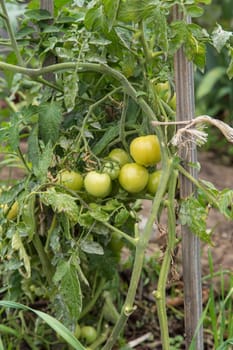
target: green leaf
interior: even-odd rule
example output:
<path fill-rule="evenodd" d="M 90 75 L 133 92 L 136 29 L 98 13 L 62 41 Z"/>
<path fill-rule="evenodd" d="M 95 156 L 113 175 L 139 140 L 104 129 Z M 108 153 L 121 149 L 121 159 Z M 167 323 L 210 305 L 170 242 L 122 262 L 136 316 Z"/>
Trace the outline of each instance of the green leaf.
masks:
<path fill-rule="evenodd" d="M 217 28 L 213 31 L 212 36 L 213 45 L 219 53 L 233 34 L 232 32 L 226 31 L 222 29 L 221 25 L 217 25 Z"/>
<path fill-rule="evenodd" d="M 122 2 L 121 0 L 118 12 L 118 21 L 129 22 L 131 21 L 137 23 L 144 19 L 151 17 L 152 18 L 154 14 L 154 8 L 155 10 L 158 6 L 159 8 L 160 1 L 136 0 L 129 0 Z"/>
<path fill-rule="evenodd" d="M 233 190 L 225 189 L 222 191 L 221 191 L 217 199 L 218 209 L 219 207 L 220 212 L 226 216 L 227 218 L 232 220 L 233 218 Z"/>
<path fill-rule="evenodd" d="M 97 4 L 93 7 L 89 9 L 86 13 L 84 21 L 85 26 L 88 30 L 92 30 L 93 29 L 98 30 L 103 28 L 105 23 L 105 16 L 103 12 L 103 8 Z"/>
<path fill-rule="evenodd" d="M 9 138 L 9 143 L 12 150 L 16 151 L 19 145 L 20 138 L 19 137 L 20 132 L 19 127 L 19 116 L 15 113 L 13 113 L 10 118 L 10 126 L 8 130 Z"/>
<path fill-rule="evenodd" d="M 29 10 L 25 12 L 25 16 L 29 17 L 31 21 L 32 20 L 38 21 L 52 19 L 52 17 L 50 13 L 46 10 L 42 9 L 36 9 L 32 10 Z"/>
<path fill-rule="evenodd" d="M 79 218 L 79 208 L 75 201 L 75 200 L 71 195 L 64 193 L 57 192 L 52 188 L 48 188 L 47 191 L 41 194 L 41 200 L 45 205 L 50 206 L 51 206 L 54 211 L 55 212 L 60 213 L 64 213 L 69 219 L 73 224 L 77 223 Z"/>
<path fill-rule="evenodd" d="M 104 251 L 102 246 L 97 242 L 86 240 L 82 240 L 80 244 L 80 246 L 81 250 L 89 254 L 104 255 Z"/>
<path fill-rule="evenodd" d="M 108 146 L 110 142 L 116 138 L 119 134 L 119 126 L 118 124 L 113 126 L 108 127 L 106 131 L 102 137 L 94 146 L 92 150 L 96 155 L 98 155 Z"/>
<path fill-rule="evenodd" d="M 170 35 L 169 51 L 172 56 L 181 46 L 185 41 L 188 34 L 187 24 L 183 21 L 175 21 L 170 24 Z"/>
<path fill-rule="evenodd" d="M 219 67 L 219 66 L 212 69 L 205 74 L 198 87 L 196 95 L 197 98 L 200 99 L 206 96 L 211 93 L 214 87 L 214 86 L 219 80 L 226 72 L 224 67 Z"/>
<path fill-rule="evenodd" d="M 129 217 L 130 214 L 129 213 L 127 209 L 126 208 L 122 208 L 116 215 L 114 221 L 116 226 L 121 226 L 126 222 Z"/>
<path fill-rule="evenodd" d="M 50 140 L 52 144 L 56 143 L 59 137 L 59 132 L 62 119 L 62 113 L 61 108 L 59 104 L 55 102 L 49 102 L 51 103 L 45 102 L 47 103 L 42 104 L 38 107 L 39 119 L 39 134 L 42 139 L 46 145 Z"/>
<path fill-rule="evenodd" d="M 104 13 L 107 18 L 109 32 L 111 30 L 114 25 L 114 24 L 116 20 L 117 15 L 120 3 L 120 0 L 102 0 L 103 5 L 104 9 Z"/>
<path fill-rule="evenodd" d="M 156 39 L 157 45 L 166 53 L 168 50 L 168 43 L 167 30 L 168 32 L 167 18 L 163 12 L 160 8 L 159 8 L 154 11 L 154 20 L 156 24 L 154 31 L 154 32 Z"/>
<path fill-rule="evenodd" d="M 193 197 L 190 197 L 185 200 L 182 201 L 180 209 L 180 213 L 179 218 L 182 225 L 187 225 L 190 229 L 191 233 L 195 234 L 196 235 L 202 240 L 207 243 L 211 244 L 211 238 L 209 234 L 207 232 L 206 221 L 208 212 L 207 212 L 205 208 L 201 206 L 201 205 L 197 199 Z"/>
<path fill-rule="evenodd" d="M 198 17 L 202 16 L 204 12 L 204 9 L 202 7 L 193 5 L 189 5 L 191 6 L 187 6 L 186 10 L 188 15 L 195 18 Z"/>
<path fill-rule="evenodd" d="M 199 41 L 192 35 L 188 35 L 184 46 L 186 55 L 189 60 L 193 61 L 195 65 L 202 70 L 204 69 L 206 60 L 206 49 L 205 44 Z"/>
<path fill-rule="evenodd" d="M 64 83 L 64 100 L 67 111 L 67 112 L 71 112 L 73 109 L 75 105 L 75 101 L 78 91 L 78 76 L 76 72 L 72 72 L 71 74 L 65 74 L 64 77 L 63 81 Z"/>
<path fill-rule="evenodd" d="M 230 80 L 231 79 L 233 78 L 233 48 L 230 48 L 230 57 L 231 57 L 229 65 L 227 69 L 227 74 Z"/>
<path fill-rule="evenodd" d="M 12 249 L 19 252 L 19 259 L 23 261 L 26 274 L 24 274 L 25 278 L 30 278 L 31 274 L 31 270 L 30 259 L 28 255 L 27 254 L 20 236 L 17 230 L 13 235 L 12 240 Z M 22 274 L 22 271 L 21 272 Z"/>
<path fill-rule="evenodd" d="M 101 206 L 94 203 L 90 203 L 90 206 L 91 210 L 89 212 L 90 216 L 94 218 L 96 220 L 102 222 L 107 222 L 109 219 L 109 214 L 104 211 Z"/>
<path fill-rule="evenodd" d="M 46 181 L 48 169 L 51 164 L 53 155 L 53 148 L 49 142 L 45 147 L 40 155 L 39 161 L 37 166 L 34 165 L 34 169 L 33 170 L 35 175 L 42 183 Z"/>
<path fill-rule="evenodd" d="M 86 349 L 82 345 L 72 333 L 60 322 L 55 318 L 41 311 L 31 308 L 19 303 L 11 301 L 3 300 L 0 301 L 0 306 L 17 309 L 25 311 L 31 311 L 35 313 L 38 316 L 45 322 L 58 334 L 70 345 L 76 350 L 84 350 Z"/>
<path fill-rule="evenodd" d="M 75 266 L 65 261 L 61 261 L 56 270 L 53 280 L 55 284 L 58 284 L 59 288 L 59 293 L 63 299 L 64 303 L 67 307 L 72 318 L 77 320 L 81 312 L 82 308 L 82 295 L 79 281 Z"/>
<path fill-rule="evenodd" d="M 38 134 L 39 128 L 38 130 L 38 125 L 35 125 L 32 129 L 29 136 L 28 141 L 28 158 L 29 160 L 32 164 L 32 169 L 38 168 L 39 161 L 40 157 L 40 152 L 39 145 Z"/>
<path fill-rule="evenodd" d="M 28 241 L 31 241 L 34 235 L 35 233 L 36 235 L 36 227 L 35 208 L 35 204 L 36 196 L 33 194 L 31 194 L 27 202 L 27 203 L 24 204 L 22 214 L 22 218 L 24 223 L 26 227 L 26 230 L 28 234 Z"/>

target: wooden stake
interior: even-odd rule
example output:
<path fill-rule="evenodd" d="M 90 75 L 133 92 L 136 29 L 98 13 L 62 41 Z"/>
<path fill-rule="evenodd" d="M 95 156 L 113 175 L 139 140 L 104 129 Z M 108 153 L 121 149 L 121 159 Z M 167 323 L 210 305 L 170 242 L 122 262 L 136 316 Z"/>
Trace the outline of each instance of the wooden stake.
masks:
<path fill-rule="evenodd" d="M 199 350 L 203 350 L 203 330 L 201 325 L 198 330 L 197 328 L 201 317 L 202 311 L 201 275 L 200 244 L 199 238 L 191 232 L 187 226 L 182 226 L 182 254 L 183 268 L 184 290 L 185 327 L 186 347 L 188 350 L 195 334 L 193 349 Z M 176 107 L 177 121 L 186 121 L 194 118 L 194 88 L 193 67 L 192 63 L 188 61 L 184 54 L 182 47 L 175 56 L 175 76 L 176 98 L 177 103 Z M 187 165 L 191 162 L 193 163 L 197 161 L 197 153 L 195 143 L 191 143 L 191 147 L 182 150 L 180 155 L 184 162 L 185 169 L 193 176 L 197 179 L 197 171 L 194 167 L 190 167 Z M 181 199 L 188 198 L 195 190 L 192 183 L 182 175 L 180 177 L 180 195 Z M 183 19 L 183 14 L 178 6 L 175 6 L 173 12 L 173 20 L 179 20 Z"/>

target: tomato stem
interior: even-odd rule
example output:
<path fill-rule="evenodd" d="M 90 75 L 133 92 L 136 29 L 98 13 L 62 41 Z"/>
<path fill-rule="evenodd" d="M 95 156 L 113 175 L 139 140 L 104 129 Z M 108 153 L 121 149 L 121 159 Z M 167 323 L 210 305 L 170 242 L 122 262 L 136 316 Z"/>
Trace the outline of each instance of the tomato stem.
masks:
<path fill-rule="evenodd" d="M 112 332 L 105 345 L 102 350 L 110 350 L 115 343 L 119 335 L 123 329 L 126 322 L 131 313 L 134 311 L 134 305 L 133 305 L 138 285 L 141 275 L 144 259 L 145 254 L 145 250 L 148 244 L 151 234 L 154 222 L 157 216 L 160 206 L 163 197 L 166 190 L 168 181 L 170 180 L 170 176 L 173 164 L 170 160 L 166 161 L 163 161 L 163 175 L 160 180 L 160 183 L 153 202 L 151 212 L 148 218 L 146 225 L 137 242 L 135 256 L 132 273 L 129 286 L 127 295 L 118 321 L 114 327 Z"/>
<path fill-rule="evenodd" d="M 168 228 L 167 247 L 165 251 L 161 268 L 158 281 L 157 290 L 153 292 L 156 300 L 158 315 L 161 333 L 162 344 L 164 350 L 168 350 L 170 345 L 169 344 L 169 337 L 167 316 L 166 309 L 166 284 L 170 267 L 173 254 L 174 247 L 176 242 L 176 233 L 175 210 L 175 193 L 177 181 L 178 173 L 177 171 L 172 171 L 169 181 L 168 200 L 166 201 L 168 212 Z"/>

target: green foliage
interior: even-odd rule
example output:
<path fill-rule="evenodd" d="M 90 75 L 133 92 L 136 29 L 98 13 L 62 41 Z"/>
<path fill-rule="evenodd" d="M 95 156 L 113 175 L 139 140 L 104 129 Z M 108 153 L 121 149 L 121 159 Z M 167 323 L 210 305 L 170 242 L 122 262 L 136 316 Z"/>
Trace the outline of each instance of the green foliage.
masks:
<path fill-rule="evenodd" d="M 15 311 L 13 318 L 7 312 L 1 326 L 7 336 L 0 338 L 2 348 L 11 342 L 17 349 L 25 340 L 33 350 L 36 346 L 47 347 L 59 344 L 54 334 L 44 328 L 44 321 L 75 349 L 84 349 L 71 333 L 79 322 L 97 326 L 98 332 L 105 327 L 105 322 L 118 322 L 118 332 L 122 327 L 122 318 L 133 312 L 133 304 L 143 265 L 143 256 L 151 235 L 153 222 L 159 219 L 159 212 L 163 205 L 167 205 L 169 210 L 168 246 L 165 250 L 164 276 L 168 276 L 175 240 L 175 205 L 180 206 L 179 219 L 204 241 L 211 244 L 211 238 L 206 229 L 206 221 L 208 214 L 208 204 L 215 205 L 228 219 L 232 219 L 232 190 L 220 191 L 203 182 L 196 182 L 199 189 L 198 198 L 190 197 L 180 203 L 171 197 L 175 193 L 176 177 L 170 167 L 178 167 L 177 150 L 170 147 L 170 128 L 156 128 L 163 151 L 162 167 L 165 171 L 156 195 L 150 217 L 142 233 L 138 228 L 141 219 L 139 213 L 141 207 L 137 204 L 143 199 L 154 199 L 146 190 L 131 195 L 121 187 L 118 180 L 113 178 L 111 192 L 104 198 L 94 198 L 82 188 L 78 191 L 69 190 L 58 181 L 59 173 L 62 169 L 77 171 L 84 177 L 91 170 L 102 172 L 109 151 L 115 148 L 121 148 L 128 151 L 131 140 L 136 136 L 154 133 L 151 126 L 151 120 L 173 121 L 175 113 L 174 99 L 175 95 L 173 63 L 175 54 L 182 46 L 187 57 L 202 72 L 206 66 L 206 49 L 210 45 L 218 51 L 230 53 L 231 60 L 227 70 L 229 77 L 232 77 L 232 58 L 231 33 L 222 29 L 220 25 L 210 34 L 200 25 L 183 20 L 171 21 L 171 12 L 175 3 L 185 15 L 197 18 L 203 15 L 204 6 L 211 1 L 148 1 L 130 0 L 72 1 L 60 0 L 55 2 L 54 18 L 45 10 L 39 9 L 37 0 L 23 6 L 22 14 L 16 22 L 17 30 L 11 34 L 2 5 L 2 26 L 9 29 L 9 38 L 0 41 L 9 51 L 5 56 L 1 54 L 0 65 L 5 76 L 0 83 L 0 92 L 6 106 L 0 121 L 0 135 L 1 147 L 6 154 L 0 166 L 20 164 L 24 171 L 23 179 L 2 190 L 0 198 L 1 207 L 0 214 L 1 233 L 0 242 L 2 298 L 11 301 L 1 301 L 0 306 L 34 312 L 38 318 L 30 324 Z M 197 91 L 198 99 L 205 102 L 220 78 L 225 82 L 227 78 L 222 66 L 206 75 Z M 14 303 L 20 299 L 27 305 L 43 301 L 48 314 Z M 110 295 L 116 318 L 106 317 L 103 310 L 106 303 L 105 295 Z M 130 282 L 121 279 L 121 269 L 130 268 L 134 279 Z M 155 262 L 151 268 L 147 265 L 144 270 L 147 279 L 154 267 L 158 275 L 160 262 Z M 123 267 L 120 258 L 122 245 L 127 249 L 129 257 Z M 15 217 L 7 217 L 14 203 L 19 203 Z M 125 293 L 127 302 L 125 311 L 118 315 Z M 166 94 L 157 88 L 163 84 L 167 85 Z M 174 337 L 174 348 L 183 340 Z M 27 145 L 26 150 L 21 152 L 21 141 Z M 114 247 L 114 238 L 121 243 Z M 101 341 L 92 348 L 102 347 Z M 22 335 L 14 340 L 15 332 Z M 47 67 L 50 57 L 54 63 Z M 35 329 L 42 333 L 35 337 Z M 62 326 L 58 320 L 68 327 L 71 331 Z M 151 166 L 149 172 L 155 171 L 155 167 Z M 165 292 L 166 282 L 164 277 L 163 286 Z M 26 336 L 28 329 L 33 336 Z M 169 343 L 168 335 L 164 341 Z M 119 305 L 114 306 L 115 299 Z"/>

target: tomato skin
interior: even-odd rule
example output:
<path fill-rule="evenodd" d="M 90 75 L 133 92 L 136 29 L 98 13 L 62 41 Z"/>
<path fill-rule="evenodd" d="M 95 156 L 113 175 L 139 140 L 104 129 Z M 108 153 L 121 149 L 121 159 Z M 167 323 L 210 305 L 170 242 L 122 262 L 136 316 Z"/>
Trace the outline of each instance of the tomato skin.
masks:
<path fill-rule="evenodd" d="M 157 192 L 158 186 L 161 178 L 161 174 L 162 174 L 161 170 L 157 170 L 150 174 L 149 173 L 149 178 L 148 182 L 147 187 L 148 192 L 153 195 Z"/>
<path fill-rule="evenodd" d="M 175 92 L 173 96 L 169 101 L 169 105 L 175 112 L 176 108 L 176 94 Z"/>
<path fill-rule="evenodd" d="M 131 159 L 128 153 L 123 149 L 119 148 L 115 148 L 109 153 L 108 158 L 119 163 L 121 167 L 126 164 L 131 162 Z"/>
<path fill-rule="evenodd" d="M 74 331 L 74 335 L 78 340 L 80 338 L 81 334 L 81 328 L 79 324 L 77 324 Z"/>
<path fill-rule="evenodd" d="M 161 159 L 161 154 L 160 147 L 158 139 L 156 135 L 148 135 L 144 136 L 141 136 L 134 139 L 132 141 L 130 145 L 130 153 L 135 162 L 139 164 L 147 167 L 148 166 L 157 164 Z"/>
<path fill-rule="evenodd" d="M 103 167 L 102 172 L 108 174 L 112 180 L 114 180 L 119 176 L 120 168 L 120 164 L 118 162 L 114 161 L 109 161 L 105 163 Z"/>
<path fill-rule="evenodd" d="M 62 170 L 58 175 L 57 178 L 57 182 L 62 185 L 68 189 L 75 191 L 79 191 L 82 188 L 83 184 L 83 178 L 81 174 L 77 172 L 73 171 L 66 170 Z"/>
<path fill-rule="evenodd" d="M 136 163 L 128 163 L 123 166 L 120 171 L 119 178 L 120 185 L 128 192 L 132 193 L 136 193 L 140 192 L 146 187 L 148 180 L 149 176 L 148 172 L 146 168 Z"/>
<path fill-rule="evenodd" d="M 96 340 L 97 336 L 97 332 L 95 328 L 91 326 L 84 326 L 82 327 L 81 328 L 81 332 L 80 337 L 85 339 L 86 343 L 89 344 L 90 344 Z"/>
<path fill-rule="evenodd" d="M 168 102 L 169 98 L 170 100 L 171 94 L 171 90 L 170 85 L 168 81 L 167 81 L 163 83 L 157 83 L 155 86 L 155 90 L 158 95 L 165 101 Z"/>
<path fill-rule="evenodd" d="M 109 175 L 105 173 L 99 173 L 95 171 L 90 171 L 86 176 L 84 179 L 84 186 L 87 192 L 91 195 L 95 197 L 103 198 L 110 194 L 112 186 L 111 185 L 111 179 Z"/>

